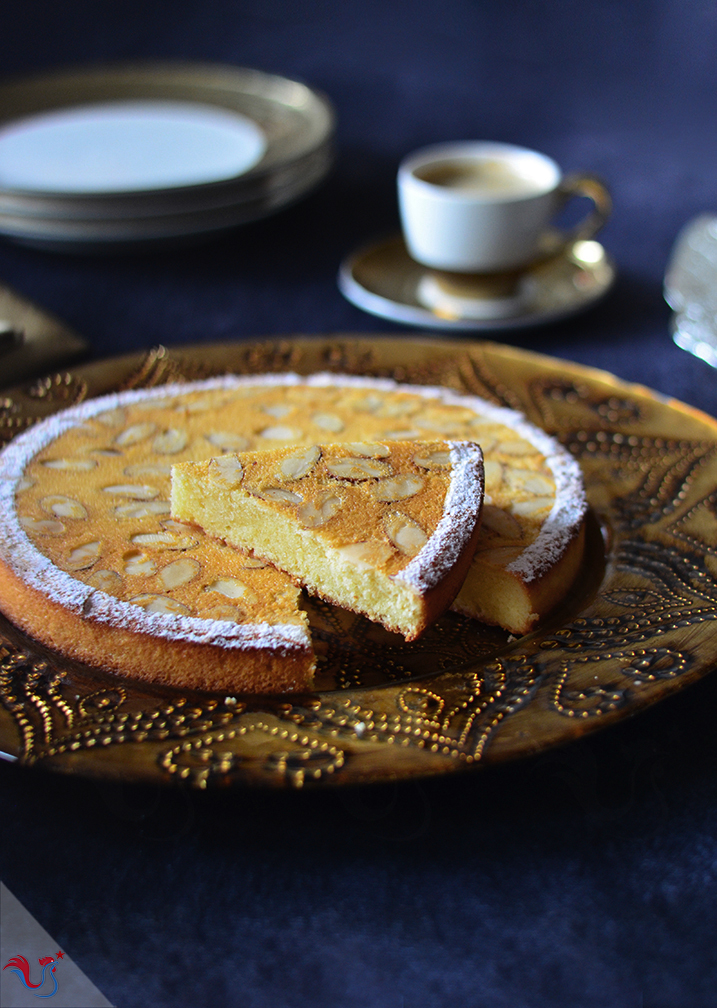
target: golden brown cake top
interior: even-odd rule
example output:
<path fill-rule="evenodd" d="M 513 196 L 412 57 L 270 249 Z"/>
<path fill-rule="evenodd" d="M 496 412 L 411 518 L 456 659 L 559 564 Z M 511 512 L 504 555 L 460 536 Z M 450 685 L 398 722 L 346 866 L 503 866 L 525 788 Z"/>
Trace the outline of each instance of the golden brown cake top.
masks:
<path fill-rule="evenodd" d="M 30 585 L 78 613 L 163 636 L 241 646 L 244 639 L 271 638 L 270 621 L 285 641 L 307 640 L 295 611 L 296 591 L 286 578 L 267 587 L 275 572 L 249 565 L 199 533 L 176 527 L 169 516 L 169 475 L 173 462 L 207 459 L 224 451 L 315 445 L 320 440 L 359 442 L 445 438 L 479 441 L 486 457 L 486 505 L 483 518 L 482 547 L 511 548 L 510 567 L 527 579 L 538 574 L 569 541 L 584 514 L 585 502 L 578 466 L 556 442 L 515 413 L 443 389 L 399 386 L 390 381 L 337 375 L 266 375 L 224 379 L 121 393 L 89 401 L 48 418 L 14 440 L 0 456 L 0 558 Z M 277 609 L 270 606 L 272 596 L 280 598 Z"/>

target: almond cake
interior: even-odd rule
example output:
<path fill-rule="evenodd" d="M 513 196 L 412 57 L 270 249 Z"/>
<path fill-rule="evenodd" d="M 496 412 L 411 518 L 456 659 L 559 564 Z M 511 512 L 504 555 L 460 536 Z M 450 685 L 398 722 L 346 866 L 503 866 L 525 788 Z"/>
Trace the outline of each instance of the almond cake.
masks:
<path fill-rule="evenodd" d="M 582 559 L 586 504 L 579 464 L 553 439 L 516 412 L 441 388 L 400 385 L 390 380 L 329 374 L 311 375 L 273 374 L 223 378 L 119 393 L 88 401 L 47 418 L 13 440 L 0 455 L 0 609 L 32 636 L 69 657 L 144 680 L 209 690 L 282 692 L 310 687 L 315 658 L 306 615 L 299 607 L 299 591 L 289 576 L 170 517 L 170 473 L 173 464 L 247 451 L 307 448 L 332 442 L 381 444 L 439 439 L 478 442 L 485 458 L 485 493 L 481 529 L 472 563 L 453 605 L 460 613 L 502 626 L 516 634 L 526 633 L 569 591 Z"/>

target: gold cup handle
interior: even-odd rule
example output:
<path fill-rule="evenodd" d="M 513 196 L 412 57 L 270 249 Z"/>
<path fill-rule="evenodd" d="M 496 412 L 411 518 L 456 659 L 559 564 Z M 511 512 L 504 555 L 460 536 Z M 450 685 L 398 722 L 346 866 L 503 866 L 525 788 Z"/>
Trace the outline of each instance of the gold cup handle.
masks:
<path fill-rule="evenodd" d="M 592 201 L 593 207 L 586 217 L 573 228 L 561 235 L 561 248 L 569 247 L 576 241 L 591 239 L 605 224 L 609 218 L 612 210 L 612 199 L 605 185 L 597 177 L 587 174 L 573 174 L 565 177 L 558 188 L 558 211 L 572 198 L 578 196 L 586 197 Z"/>

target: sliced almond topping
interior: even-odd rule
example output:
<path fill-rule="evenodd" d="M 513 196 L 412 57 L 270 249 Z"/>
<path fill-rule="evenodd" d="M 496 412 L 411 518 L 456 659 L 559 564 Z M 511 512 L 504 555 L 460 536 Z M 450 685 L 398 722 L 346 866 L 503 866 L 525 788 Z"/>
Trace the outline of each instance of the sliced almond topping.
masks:
<path fill-rule="evenodd" d="M 49 460 L 42 463 L 45 467 L 52 469 L 78 471 L 89 471 L 93 469 L 97 466 L 97 461 L 89 458 L 59 458 L 61 459 Z"/>
<path fill-rule="evenodd" d="M 171 428 L 156 437 L 153 441 L 152 446 L 153 450 L 159 454 L 175 454 L 184 450 L 188 442 L 188 436 L 186 432 L 178 428 Z"/>
<path fill-rule="evenodd" d="M 553 481 L 546 477 L 535 473 L 525 480 L 524 486 L 525 490 L 537 496 L 549 496 L 554 494 L 555 488 Z"/>
<path fill-rule="evenodd" d="M 532 516 L 543 510 L 549 510 L 553 505 L 555 501 L 554 496 L 538 496 L 522 501 L 513 501 L 511 504 L 512 513 L 522 516 Z"/>
<path fill-rule="evenodd" d="M 147 463 L 140 463 L 126 467 L 123 471 L 125 475 L 132 477 L 152 476 L 161 477 L 168 477 L 171 473 L 171 465 L 167 464 L 153 463 L 149 462 Z"/>
<path fill-rule="evenodd" d="M 138 443 L 146 439 L 153 434 L 156 429 L 156 424 L 149 422 L 132 424 L 128 427 L 115 438 L 115 444 L 121 447 L 127 447 Z"/>
<path fill-rule="evenodd" d="M 156 488 L 145 484 L 115 484 L 101 488 L 105 493 L 123 496 L 136 500 L 152 500 L 157 497 L 160 491 Z"/>
<path fill-rule="evenodd" d="M 507 539 L 522 539 L 522 528 L 520 524 L 514 516 L 508 512 L 496 506 L 485 503 L 482 512 L 481 527 L 497 534 Z"/>
<path fill-rule="evenodd" d="M 95 448 L 89 449 L 93 455 L 98 455 L 101 457 L 118 457 L 122 455 L 122 452 L 117 449 L 105 447 L 106 448 Z"/>
<path fill-rule="evenodd" d="M 424 480 L 420 476 L 408 474 L 380 480 L 375 486 L 374 491 L 376 498 L 381 501 L 395 501 L 405 499 L 415 495 L 424 488 Z"/>
<path fill-rule="evenodd" d="M 495 450 L 500 453 L 514 457 L 521 457 L 536 454 L 536 448 L 528 442 L 521 439 L 515 440 L 505 440 L 498 443 Z"/>
<path fill-rule="evenodd" d="M 82 570 L 91 567 L 97 560 L 100 553 L 101 545 L 101 541 L 94 541 L 79 546 L 70 551 L 67 563 L 68 567 L 73 570 Z"/>
<path fill-rule="evenodd" d="M 283 442 L 299 440 L 302 436 L 302 432 L 298 429 L 282 425 L 277 425 L 266 428 L 260 432 L 260 436 L 266 439 L 279 441 Z"/>
<path fill-rule="evenodd" d="M 123 557 L 124 567 L 125 574 L 132 576 L 149 576 L 156 573 L 156 563 L 154 559 L 139 550 L 132 550 L 125 553 Z"/>
<path fill-rule="evenodd" d="M 280 419 L 292 412 L 294 407 L 287 404 L 275 404 L 277 405 L 262 406 L 261 408 L 264 413 L 278 419 Z"/>
<path fill-rule="evenodd" d="M 314 445 L 307 448 L 299 452 L 296 452 L 283 458 L 280 464 L 280 472 L 283 477 L 287 479 L 300 479 L 309 473 L 313 468 L 319 459 L 321 454 L 319 447 Z"/>
<path fill-rule="evenodd" d="M 484 467 L 485 487 L 494 490 L 500 486 L 503 480 L 503 466 L 498 462 L 492 459 L 484 461 Z"/>
<path fill-rule="evenodd" d="M 383 438 L 392 441 L 398 440 L 403 441 L 408 441 L 420 439 L 424 436 L 421 431 L 416 429 L 403 429 L 397 430 L 387 431 L 383 433 Z"/>
<path fill-rule="evenodd" d="M 348 447 L 358 456 L 372 458 L 382 458 L 390 455 L 390 448 L 376 442 L 357 442 L 348 444 Z"/>
<path fill-rule="evenodd" d="M 61 518 L 80 519 L 87 519 L 87 510 L 80 502 L 72 498 L 61 495 L 51 495 L 43 498 L 39 502 L 42 510 L 49 514 L 53 514 Z"/>
<path fill-rule="evenodd" d="M 385 564 L 393 555 L 393 551 L 387 543 L 378 541 L 366 541 L 347 545 L 336 548 L 339 556 L 348 562 L 359 567 L 379 567 Z"/>
<path fill-rule="evenodd" d="M 230 485 L 235 485 L 241 482 L 243 475 L 243 468 L 238 458 L 234 455 L 227 455 L 210 460 L 208 471 L 210 476 L 217 481 Z"/>
<path fill-rule="evenodd" d="M 338 478 L 359 481 L 386 476 L 392 472 L 389 465 L 369 458 L 353 457 L 349 456 L 345 458 L 326 463 L 326 468 L 330 474 Z"/>
<path fill-rule="evenodd" d="M 55 537 L 62 536 L 65 532 L 65 526 L 60 522 L 47 519 L 38 519 L 31 517 L 20 517 L 20 523 L 28 532 Z"/>
<path fill-rule="evenodd" d="M 361 399 L 354 401 L 352 405 L 355 410 L 360 412 L 375 413 L 380 408 L 383 403 L 383 397 L 375 393 L 370 392 Z"/>
<path fill-rule="evenodd" d="M 161 532 L 141 533 L 131 536 L 131 542 L 136 545 L 156 549 L 160 549 L 181 550 L 190 548 L 198 544 L 198 540 L 188 535 L 181 535 L 169 530 Z"/>
<path fill-rule="evenodd" d="M 341 510 L 341 498 L 336 495 L 328 495 L 318 500 L 316 503 L 308 502 L 298 509 L 297 515 L 299 520 L 305 527 L 310 528 L 320 527 L 325 524 Z"/>
<path fill-rule="evenodd" d="M 94 587 L 111 594 L 115 595 L 119 593 L 123 587 L 123 580 L 117 571 L 105 569 L 94 572 L 86 578 L 87 583 Z"/>
<path fill-rule="evenodd" d="M 110 427 L 118 426 L 126 421 L 126 414 L 124 409 L 116 408 L 98 414 L 93 418 L 105 426 Z"/>
<path fill-rule="evenodd" d="M 238 452 L 245 451 L 249 446 L 249 442 L 247 438 L 237 433 L 225 431 L 212 431 L 205 435 L 205 439 L 214 446 L 225 452 Z"/>
<path fill-rule="evenodd" d="M 224 578 L 220 578 L 210 584 L 206 585 L 204 590 L 207 592 L 217 592 L 231 599 L 241 599 L 248 603 L 256 601 L 256 593 L 245 584 L 237 578 L 228 577 Z"/>
<path fill-rule="evenodd" d="M 418 554 L 428 540 L 428 536 L 419 524 L 407 516 L 399 514 L 395 514 L 385 517 L 384 526 L 389 539 L 400 552 L 408 557 L 412 557 Z"/>
<path fill-rule="evenodd" d="M 264 568 L 268 566 L 265 562 L 256 558 L 248 556 L 241 557 L 241 566 L 245 569 L 257 569 Z"/>
<path fill-rule="evenodd" d="M 302 502 L 303 498 L 298 494 L 283 488 L 275 488 L 269 487 L 255 493 L 257 497 L 266 500 L 292 504 L 298 504 Z"/>
<path fill-rule="evenodd" d="M 336 414 L 322 412 L 318 412 L 313 414 L 311 418 L 314 424 L 322 429 L 330 431 L 334 433 L 339 433 L 344 429 L 345 425 L 342 419 Z"/>
<path fill-rule="evenodd" d="M 34 486 L 36 481 L 32 478 L 26 477 L 22 477 L 18 482 L 16 486 L 16 492 L 22 492 Z"/>
<path fill-rule="evenodd" d="M 419 408 L 419 404 L 412 399 L 406 398 L 400 398 L 396 399 L 389 399 L 376 411 L 378 416 L 382 418 L 395 418 L 407 416 L 416 413 Z"/>
<path fill-rule="evenodd" d="M 201 564 L 196 560 L 192 558 L 181 558 L 164 567 L 160 572 L 159 576 L 165 589 L 170 590 L 177 588 L 193 579 L 201 571 Z"/>
<path fill-rule="evenodd" d="M 191 610 L 186 606 L 176 600 L 166 596 L 148 593 L 135 596 L 129 599 L 131 603 L 139 606 L 151 613 L 169 615 L 191 615 Z"/>
<path fill-rule="evenodd" d="M 423 468 L 430 469 L 439 469 L 450 468 L 451 464 L 450 450 L 446 449 L 438 449 L 425 453 L 418 453 L 414 456 L 413 460 L 415 464 Z"/>
<path fill-rule="evenodd" d="M 155 500 L 142 503 L 127 503 L 116 506 L 113 513 L 119 518 L 126 519 L 136 519 L 143 518 L 160 514 L 169 514 L 171 510 L 171 506 L 169 501 L 159 501 Z"/>

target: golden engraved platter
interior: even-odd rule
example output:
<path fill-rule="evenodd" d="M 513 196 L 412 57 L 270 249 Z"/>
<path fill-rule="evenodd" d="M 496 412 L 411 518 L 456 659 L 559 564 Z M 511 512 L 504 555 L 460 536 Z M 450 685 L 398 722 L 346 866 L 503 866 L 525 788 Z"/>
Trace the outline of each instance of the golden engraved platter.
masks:
<path fill-rule="evenodd" d="M 525 412 L 530 420 L 556 436 L 582 463 L 591 510 L 586 563 L 568 602 L 535 633 L 519 639 L 450 613 L 413 644 L 323 603 L 309 604 L 319 668 L 315 693 L 270 698 L 200 694 L 141 684 L 70 662 L 37 644 L 4 620 L 0 621 L 0 750 L 7 759 L 52 770 L 107 779 L 187 783 L 201 788 L 242 784 L 297 787 L 365 783 L 436 775 L 528 756 L 624 718 L 691 683 L 712 669 L 717 645 L 717 420 L 600 371 L 489 342 L 343 336 L 158 349 L 81 367 L 8 391 L 0 400 L 0 433 L 5 441 L 39 419 L 86 398 L 112 391 L 235 373 L 336 371 L 449 387 Z"/>

